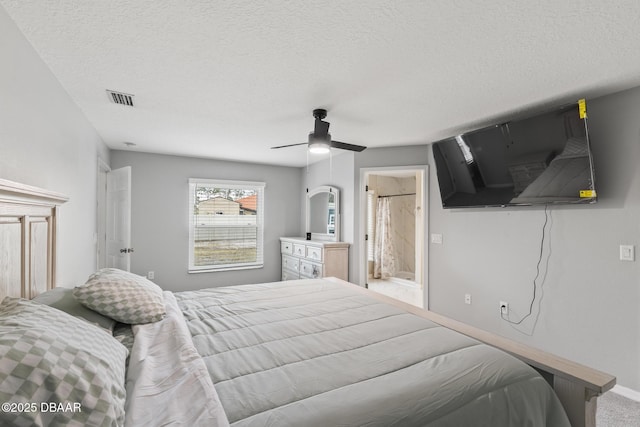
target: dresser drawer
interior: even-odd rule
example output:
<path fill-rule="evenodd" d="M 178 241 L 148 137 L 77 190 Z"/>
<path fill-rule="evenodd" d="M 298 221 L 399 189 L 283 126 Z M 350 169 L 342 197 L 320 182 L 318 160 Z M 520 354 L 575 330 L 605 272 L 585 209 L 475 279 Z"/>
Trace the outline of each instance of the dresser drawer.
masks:
<path fill-rule="evenodd" d="M 286 254 L 293 254 L 293 243 L 289 242 L 281 242 L 281 253 Z"/>
<path fill-rule="evenodd" d="M 300 276 L 298 272 L 291 271 L 289 270 L 284 270 L 283 268 L 282 275 L 282 281 L 293 280 L 299 279 Z"/>
<path fill-rule="evenodd" d="M 308 261 L 304 261 L 300 260 L 300 276 L 307 278 L 316 278 L 323 277 L 322 271 L 323 269 L 322 264 L 313 263 Z"/>
<path fill-rule="evenodd" d="M 309 279 L 328 277 L 336 277 L 343 280 L 348 280 L 348 259 L 349 243 L 340 242 L 313 240 L 306 240 L 301 237 L 282 238 L 280 239 L 281 247 L 281 274 L 282 280 Z"/>
<path fill-rule="evenodd" d="M 298 272 L 299 270 L 299 259 L 291 256 L 286 255 L 282 255 L 282 269 L 285 270 L 290 270 Z"/>
<path fill-rule="evenodd" d="M 304 257 L 305 255 L 305 245 L 303 244 L 293 244 L 293 252 L 292 252 L 295 256 Z"/>
<path fill-rule="evenodd" d="M 322 261 L 322 248 L 318 247 L 308 246 L 306 248 L 306 258 L 312 260 L 320 262 Z"/>

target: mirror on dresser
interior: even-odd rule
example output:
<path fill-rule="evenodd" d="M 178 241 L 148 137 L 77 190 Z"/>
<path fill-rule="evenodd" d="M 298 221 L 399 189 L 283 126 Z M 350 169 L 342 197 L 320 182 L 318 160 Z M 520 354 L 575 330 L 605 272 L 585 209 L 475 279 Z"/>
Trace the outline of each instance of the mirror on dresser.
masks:
<path fill-rule="evenodd" d="M 311 240 L 333 241 L 336 242 L 340 241 L 339 200 L 339 189 L 331 186 L 321 186 L 308 191 L 306 199 L 306 229 L 307 233 L 311 233 Z"/>

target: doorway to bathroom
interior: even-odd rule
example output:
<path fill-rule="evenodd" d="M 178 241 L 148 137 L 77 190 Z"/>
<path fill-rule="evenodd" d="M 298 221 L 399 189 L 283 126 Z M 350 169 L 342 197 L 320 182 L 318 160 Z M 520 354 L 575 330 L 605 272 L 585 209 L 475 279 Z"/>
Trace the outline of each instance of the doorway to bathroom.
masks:
<path fill-rule="evenodd" d="M 402 167 L 361 169 L 361 182 L 364 183 L 362 191 L 361 230 L 364 237 L 361 264 L 361 278 L 365 278 L 365 285 L 371 290 L 422 308 L 428 308 L 427 276 L 427 249 L 426 245 L 428 206 L 427 165 Z"/>

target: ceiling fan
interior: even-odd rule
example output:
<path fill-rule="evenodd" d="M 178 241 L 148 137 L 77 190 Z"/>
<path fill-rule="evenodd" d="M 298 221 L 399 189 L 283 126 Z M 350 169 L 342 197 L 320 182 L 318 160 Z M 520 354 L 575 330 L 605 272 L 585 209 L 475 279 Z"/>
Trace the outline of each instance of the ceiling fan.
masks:
<path fill-rule="evenodd" d="M 322 120 L 326 117 L 327 113 L 326 109 L 316 109 L 312 111 L 315 119 L 315 124 L 314 131 L 309 133 L 308 142 L 271 147 L 272 149 L 276 149 L 301 145 L 308 145 L 309 152 L 314 153 L 326 153 L 330 151 L 330 148 L 336 148 L 358 152 L 362 151 L 367 148 L 364 146 L 350 144 L 337 141 L 331 140 L 331 136 L 328 131 L 329 129 L 330 123 Z"/>

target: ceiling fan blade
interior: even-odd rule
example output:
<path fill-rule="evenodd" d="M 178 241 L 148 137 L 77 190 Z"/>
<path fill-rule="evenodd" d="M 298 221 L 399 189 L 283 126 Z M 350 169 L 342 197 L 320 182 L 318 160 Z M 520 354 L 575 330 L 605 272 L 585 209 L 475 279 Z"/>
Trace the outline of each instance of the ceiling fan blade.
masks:
<path fill-rule="evenodd" d="M 302 143 L 292 144 L 279 146 L 271 147 L 271 149 L 276 149 L 289 147 L 303 145 L 308 145 L 308 142 L 306 142 Z"/>
<path fill-rule="evenodd" d="M 332 140 L 331 143 L 331 147 L 347 150 L 358 152 L 360 152 L 366 149 L 368 147 L 358 145 L 350 144 Z"/>

